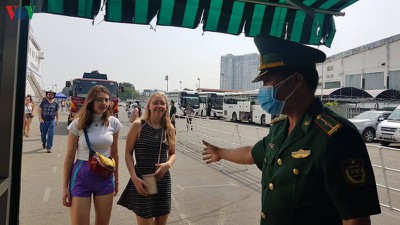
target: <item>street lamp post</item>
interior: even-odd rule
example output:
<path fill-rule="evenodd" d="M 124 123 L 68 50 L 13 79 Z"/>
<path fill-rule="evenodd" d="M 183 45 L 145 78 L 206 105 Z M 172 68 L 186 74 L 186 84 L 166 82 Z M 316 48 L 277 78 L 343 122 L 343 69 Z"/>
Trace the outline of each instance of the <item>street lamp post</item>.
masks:
<path fill-rule="evenodd" d="M 198 89 L 200 89 L 200 78 L 196 78 L 198 79 Z"/>
<path fill-rule="evenodd" d="M 167 85 L 167 89 L 166 89 L 168 92 L 168 75 L 166 75 L 165 78 Z"/>
<path fill-rule="evenodd" d="M 180 90 L 182 90 L 182 81 L 179 81 L 180 85 Z"/>

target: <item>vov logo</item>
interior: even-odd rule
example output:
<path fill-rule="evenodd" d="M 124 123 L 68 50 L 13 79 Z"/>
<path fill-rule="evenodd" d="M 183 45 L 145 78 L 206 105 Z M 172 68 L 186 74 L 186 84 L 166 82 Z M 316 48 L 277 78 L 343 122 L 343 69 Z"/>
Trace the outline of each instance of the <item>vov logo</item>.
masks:
<path fill-rule="evenodd" d="M 7 5 L 9 6 L 5 6 L 11 20 L 14 20 L 14 18 L 21 20 L 25 19 L 27 17 L 30 19 L 32 19 L 36 6 L 24 6 L 18 7 L 20 6 L 15 6 Z"/>

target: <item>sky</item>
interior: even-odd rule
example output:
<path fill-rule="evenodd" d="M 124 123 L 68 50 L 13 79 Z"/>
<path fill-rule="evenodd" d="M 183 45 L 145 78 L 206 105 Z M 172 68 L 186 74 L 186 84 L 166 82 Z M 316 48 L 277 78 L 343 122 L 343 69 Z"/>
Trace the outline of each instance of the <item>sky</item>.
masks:
<path fill-rule="evenodd" d="M 40 72 L 42 76 L 44 88 L 49 89 L 56 86 L 59 92 L 65 85 L 65 81 L 80 77 L 85 72 L 89 72 L 93 70 L 108 74 L 108 79 L 120 82 L 128 82 L 133 84 L 137 90 L 150 89 L 167 90 L 166 74 L 168 76 L 168 90 L 185 88 L 196 89 L 199 85 L 203 88 L 219 88 L 220 64 L 221 56 L 228 54 L 238 55 L 258 53 L 252 38 L 211 32 L 203 32 L 200 28 L 193 30 L 192 29 L 157 26 L 153 29 L 148 25 L 124 24 L 96 21 L 93 27 L 92 20 L 38 13 L 33 15 L 31 26 L 35 37 L 44 53 L 45 58 L 42 63 Z M 336 33 L 335 37 L 330 48 L 322 46 L 318 47 L 329 56 L 395 35 L 400 33 L 400 1 L 396 0 L 360 0 L 342 11 L 347 15 L 343 17 L 335 17 Z"/>

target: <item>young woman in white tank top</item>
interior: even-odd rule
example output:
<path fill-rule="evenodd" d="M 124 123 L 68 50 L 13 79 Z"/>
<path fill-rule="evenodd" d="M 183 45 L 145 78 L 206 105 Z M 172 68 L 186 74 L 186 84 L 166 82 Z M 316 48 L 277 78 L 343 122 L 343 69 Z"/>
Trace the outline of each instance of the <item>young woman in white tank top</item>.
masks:
<path fill-rule="evenodd" d="M 34 115 L 34 105 L 31 97 L 28 95 L 25 99 L 25 103 L 24 123 L 24 127 L 23 132 L 25 137 L 29 137 L 30 127 L 32 120 L 32 119 Z"/>

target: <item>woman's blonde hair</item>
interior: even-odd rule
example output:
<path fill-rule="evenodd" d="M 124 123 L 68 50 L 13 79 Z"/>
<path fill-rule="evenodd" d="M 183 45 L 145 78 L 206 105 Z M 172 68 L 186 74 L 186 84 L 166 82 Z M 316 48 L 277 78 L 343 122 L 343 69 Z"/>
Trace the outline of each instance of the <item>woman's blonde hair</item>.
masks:
<path fill-rule="evenodd" d="M 166 104 L 166 110 L 163 115 L 162 118 L 161 122 L 162 126 L 165 131 L 166 137 L 168 141 L 169 146 L 175 146 L 176 143 L 175 130 L 174 126 L 173 126 L 169 116 L 169 106 L 168 101 L 164 93 L 160 92 L 159 92 L 152 94 L 149 98 L 142 119 L 148 121 L 150 120 L 151 112 L 149 107 L 151 103 L 152 100 L 156 97 L 162 97 Z"/>
<path fill-rule="evenodd" d="M 106 94 L 111 98 L 111 96 L 109 90 L 105 87 L 101 85 L 94 85 L 89 91 L 84 103 L 77 113 L 77 118 L 79 118 L 77 129 L 78 127 L 78 130 L 82 130 L 85 128 L 89 128 L 93 121 L 94 106 L 94 102 L 96 101 L 98 94 L 102 92 Z M 110 99 L 110 103 L 107 110 L 103 113 L 102 118 L 104 121 L 102 125 L 108 126 L 109 122 L 108 118 L 112 115 L 112 112 L 111 99 Z"/>

